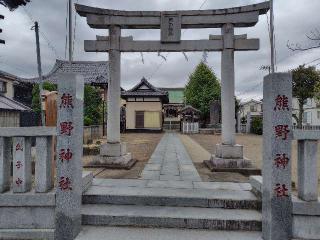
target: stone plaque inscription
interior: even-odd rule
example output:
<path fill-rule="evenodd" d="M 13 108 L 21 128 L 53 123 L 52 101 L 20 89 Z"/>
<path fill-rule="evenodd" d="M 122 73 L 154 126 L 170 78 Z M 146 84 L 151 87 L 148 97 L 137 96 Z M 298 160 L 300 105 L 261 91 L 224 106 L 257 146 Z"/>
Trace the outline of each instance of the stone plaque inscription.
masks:
<path fill-rule="evenodd" d="M 164 43 L 179 43 L 181 40 L 181 15 L 177 14 L 169 14 L 163 13 L 161 16 L 161 42 Z"/>

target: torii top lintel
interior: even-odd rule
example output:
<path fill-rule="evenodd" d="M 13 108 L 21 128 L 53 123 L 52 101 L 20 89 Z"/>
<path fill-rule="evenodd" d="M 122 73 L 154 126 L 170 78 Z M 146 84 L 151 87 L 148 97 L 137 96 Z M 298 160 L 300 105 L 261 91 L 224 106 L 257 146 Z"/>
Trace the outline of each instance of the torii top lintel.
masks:
<path fill-rule="evenodd" d="M 120 26 L 123 29 L 161 29 L 161 16 L 166 15 L 177 15 L 181 17 L 181 28 L 221 28 L 224 24 L 229 23 L 234 25 L 234 27 L 250 27 L 255 25 L 258 21 L 259 15 L 265 14 L 269 11 L 270 5 L 270 1 L 262 2 L 262 3 L 238 7 L 232 8 L 212 10 L 197 10 L 175 11 L 124 11 L 98 8 L 77 4 L 75 4 L 76 10 L 79 15 L 87 18 L 88 25 L 93 28 L 102 29 L 107 29 L 114 25 Z"/>

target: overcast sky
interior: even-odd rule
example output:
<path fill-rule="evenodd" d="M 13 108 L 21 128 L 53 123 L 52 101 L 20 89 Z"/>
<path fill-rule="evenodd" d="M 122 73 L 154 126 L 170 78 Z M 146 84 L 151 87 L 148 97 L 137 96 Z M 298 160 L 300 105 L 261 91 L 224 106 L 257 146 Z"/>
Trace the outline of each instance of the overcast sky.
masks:
<path fill-rule="evenodd" d="M 5 20 L 0 22 L 0 26 L 3 30 L 0 38 L 6 40 L 6 45 L 0 45 L 0 69 L 13 74 L 24 77 L 33 77 L 37 75 L 34 31 L 30 30 L 33 25 L 30 18 L 39 21 L 41 33 L 41 49 L 43 72 L 48 73 L 52 68 L 56 58 L 65 59 L 67 0 L 33 0 L 25 8 L 21 7 L 12 13 L 0 5 L 0 13 L 5 15 Z M 288 40 L 306 45 L 311 45 L 305 35 L 319 27 L 320 19 L 320 0 L 275 0 L 275 21 L 277 60 L 277 71 L 285 71 L 294 68 L 301 64 L 311 62 L 319 57 L 320 50 L 315 50 L 304 52 L 293 52 L 287 49 L 286 45 Z M 182 53 L 170 53 L 166 61 L 159 67 L 163 60 L 157 53 L 144 53 L 144 65 L 139 53 L 124 53 L 122 57 L 122 86 L 126 89 L 130 88 L 138 82 L 144 75 L 153 84 L 160 87 L 182 87 L 186 84 L 189 75 L 202 58 L 202 53 L 187 53 L 189 61 L 187 61 Z M 244 52 L 236 53 L 235 67 L 236 73 L 236 95 L 243 100 L 262 98 L 262 80 L 266 72 L 259 70 L 261 65 L 268 65 L 270 60 L 270 46 L 268 38 L 267 16 L 262 14 L 256 27 L 237 29 L 236 34 L 247 33 L 249 38 L 260 38 L 260 51 Z M 198 10 L 205 0 L 85 0 L 73 0 L 81 4 L 106 8 L 128 10 Z M 91 29 L 86 23 L 85 18 L 76 16 L 76 34 L 74 50 L 74 60 L 85 60 L 100 61 L 108 60 L 107 53 L 84 53 L 83 40 L 95 39 L 95 35 L 107 34 L 107 31 Z M 201 9 L 212 9 L 232 7 L 262 2 L 262 0 L 207 0 Z M 123 35 L 133 35 L 136 40 L 155 40 L 160 38 L 160 30 L 124 30 Z M 184 32 L 183 39 L 208 39 L 208 34 L 220 34 L 220 29 L 195 30 L 191 29 Z M 220 64 L 221 54 L 217 52 L 208 53 L 208 64 L 220 79 Z M 314 63 L 320 63 L 320 59 Z"/>

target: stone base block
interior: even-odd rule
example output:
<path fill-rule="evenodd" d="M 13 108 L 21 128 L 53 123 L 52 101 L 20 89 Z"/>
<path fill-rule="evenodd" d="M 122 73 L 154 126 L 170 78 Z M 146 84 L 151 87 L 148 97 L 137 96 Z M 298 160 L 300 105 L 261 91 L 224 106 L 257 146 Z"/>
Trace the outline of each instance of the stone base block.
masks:
<path fill-rule="evenodd" d="M 212 164 L 213 168 L 219 169 L 226 168 L 234 169 L 239 168 L 248 168 L 252 167 L 252 164 L 250 160 L 249 159 L 241 158 L 243 159 L 235 158 L 237 159 L 225 158 L 220 158 L 213 155 L 210 160 L 211 164 Z"/>
<path fill-rule="evenodd" d="M 216 147 L 216 156 L 217 158 L 228 159 L 243 159 L 243 146 L 241 145 L 231 145 L 217 144 Z"/>
<path fill-rule="evenodd" d="M 127 154 L 117 157 L 103 156 L 96 156 L 92 162 L 86 166 L 84 167 L 89 168 L 98 168 L 96 167 L 102 168 L 121 169 L 131 169 L 137 161 L 133 159 L 131 153 L 127 153 Z"/>
<path fill-rule="evenodd" d="M 100 150 L 100 156 L 117 157 L 119 157 L 125 155 L 127 152 L 127 144 L 124 142 L 120 143 L 109 143 L 101 145 Z"/>

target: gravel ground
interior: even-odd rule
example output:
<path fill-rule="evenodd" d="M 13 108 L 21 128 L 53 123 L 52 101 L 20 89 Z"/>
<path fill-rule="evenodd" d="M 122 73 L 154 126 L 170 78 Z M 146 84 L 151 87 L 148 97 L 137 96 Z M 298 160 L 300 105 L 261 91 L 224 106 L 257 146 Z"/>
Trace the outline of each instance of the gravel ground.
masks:
<path fill-rule="evenodd" d="M 249 181 L 248 177 L 238 173 L 224 172 L 212 172 L 203 164 L 203 160 L 209 160 L 212 154 L 203 147 L 190 136 L 198 136 L 196 135 L 184 135 L 180 134 L 180 139 L 184 145 L 194 164 L 202 180 L 206 182 L 247 182 Z M 211 142 L 203 141 L 209 146 Z"/>
<path fill-rule="evenodd" d="M 135 165 L 131 170 L 104 169 L 103 168 L 87 169 L 85 170 L 94 171 L 96 178 L 127 179 L 137 179 L 144 168 L 145 165 L 148 161 L 156 147 L 163 135 L 162 133 L 128 133 L 126 134 L 122 134 L 121 137 L 122 142 L 127 142 L 128 152 L 132 152 L 132 157 L 139 161 Z M 84 164 L 91 162 L 92 156 L 87 156 L 83 158 Z M 97 141 L 103 142 L 101 143 L 106 142 L 106 139 L 101 139 Z"/>
<path fill-rule="evenodd" d="M 262 136 L 249 134 L 240 134 L 236 136 L 236 142 L 244 146 L 244 155 L 251 160 L 256 167 L 261 169 L 262 163 Z M 221 135 L 215 135 L 197 134 L 195 135 L 190 135 L 190 137 L 201 145 L 206 150 L 213 154 L 215 153 L 215 145 L 221 141 Z M 296 185 L 297 181 L 297 141 L 293 141 L 292 148 L 292 174 L 293 180 Z M 320 143 L 318 146 L 318 173 L 320 173 Z M 320 192 L 320 183 L 319 185 L 319 194 Z M 319 183 L 320 181 L 320 174 L 319 176 Z"/>

